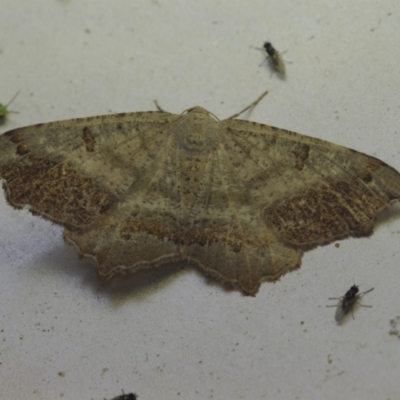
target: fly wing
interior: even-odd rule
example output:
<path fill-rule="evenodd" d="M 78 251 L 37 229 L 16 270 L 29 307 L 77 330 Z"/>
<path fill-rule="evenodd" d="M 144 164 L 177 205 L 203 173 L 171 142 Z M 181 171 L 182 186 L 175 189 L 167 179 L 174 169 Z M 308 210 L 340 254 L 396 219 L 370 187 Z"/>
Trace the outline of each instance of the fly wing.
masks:
<path fill-rule="evenodd" d="M 341 299 L 338 304 L 337 307 L 335 314 L 335 320 L 338 322 L 340 322 L 349 311 L 350 309 L 350 307 L 346 305 L 345 299 Z"/>

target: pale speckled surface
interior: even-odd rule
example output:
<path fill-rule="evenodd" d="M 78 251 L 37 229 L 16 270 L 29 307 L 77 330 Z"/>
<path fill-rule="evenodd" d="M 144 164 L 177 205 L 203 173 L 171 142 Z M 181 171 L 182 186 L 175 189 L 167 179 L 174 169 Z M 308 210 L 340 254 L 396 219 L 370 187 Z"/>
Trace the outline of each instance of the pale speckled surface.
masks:
<path fill-rule="evenodd" d="M 263 284 L 256 298 L 247 298 L 208 283 L 191 268 L 174 275 L 167 270 L 142 277 L 118 290 L 115 283 L 103 289 L 90 264 L 79 261 L 74 250 L 63 243 L 60 229 L 23 211 L 12 210 L 0 196 L 0 399 L 95 399 L 112 398 L 123 390 L 139 393 L 139 399 L 268 399 L 396 398 L 399 391 L 399 338 L 389 335 L 391 319 L 400 314 L 398 283 L 400 276 L 400 205 L 382 214 L 373 237 L 361 239 L 351 239 L 306 253 L 300 270 L 287 275 L 275 284 Z M 395 1 L 318 2 L 265 1 L 241 2 L 181 1 L 120 1 L 112 5 L 104 1 L 0 1 L 0 61 L 1 103 L 6 103 L 18 89 L 22 91 L 11 107 L 15 112 L 0 132 L 35 123 L 115 112 L 153 110 L 155 97 L 166 110 L 176 113 L 198 104 L 224 119 L 241 109 L 267 88 L 271 94 L 252 112 L 251 119 L 335 142 L 371 154 L 400 170 L 398 121 L 400 73 L 399 29 L 400 5 Z M 341 295 L 355 282 L 363 290 L 376 287 L 363 301 L 374 308 L 361 308 L 339 328 L 334 321 L 334 309 L 325 308 L 329 298 Z M 270 73 L 260 52 L 251 48 L 260 46 L 268 39 L 284 54 L 288 79 L 284 82 Z"/>

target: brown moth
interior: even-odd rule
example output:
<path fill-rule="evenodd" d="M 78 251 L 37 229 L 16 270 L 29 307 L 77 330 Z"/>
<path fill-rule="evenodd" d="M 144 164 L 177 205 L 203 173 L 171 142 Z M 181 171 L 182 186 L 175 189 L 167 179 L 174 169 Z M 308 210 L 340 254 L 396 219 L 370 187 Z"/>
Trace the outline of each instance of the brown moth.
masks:
<path fill-rule="evenodd" d="M 202 107 L 192 107 L 178 116 L 164 111 L 126 113 L 68 120 L 35 125 L 9 131 L 0 137 L 0 174 L 8 204 L 18 209 L 28 206 L 31 212 L 64 227 L 64 238 L 83 256 L 96 262 L 101 279 L 108 279 L 117 274 L 128 274 L 160 267 L 166 264 L 185 261 L 197 267 L 205 274 L 248 295 L 255 295 L 262 281 L 275 281 L 288 272 L 300 267 L 302 255 L 305 250 L 350 236 L 371 234 L 376 214 L 400 197 L 400 173 L 378 159 L 338 145 L 271 126 L 235 119 L 240 113 L 221 121 Z M 253 107 L 266 93 L 246 109 Z"/>

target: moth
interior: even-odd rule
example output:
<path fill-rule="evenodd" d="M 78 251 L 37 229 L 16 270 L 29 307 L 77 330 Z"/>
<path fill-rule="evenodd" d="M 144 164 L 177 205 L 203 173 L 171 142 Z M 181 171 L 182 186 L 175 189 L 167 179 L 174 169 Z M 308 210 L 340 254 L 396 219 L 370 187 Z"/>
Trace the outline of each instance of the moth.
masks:
<path fill-rule="evenodd" d="M 255 295 L 263 281 L 277 281 L 282 275 L 300 267 L 302 254 L 311 248 L 347 237 L 371 234 L 376 214 L 400 198 L 400 173 L 378 159 L 345 147 L 276 127 L 238 119 L 239 112 L 223 120 L 201 107 L 192 107 L 178 115 L 163 111 L 135 112 L 58 121 L 15 129 L 0 136 L 0 175 L 8 204 L 17 209 L 28 207 L 31 212 L 64 227 L 64 239 L 76 249 L 80 255 L 96 263 L 100 277 L 106 281 L 116 274 L 133 274 L 139 271 L 156 269 L 168 264 L 184 262 L 198 268 L 205 275 L 214 278 L 226 287 L 238 289 L 248 295 Z M 252 108 L 264 97 L 265 93 L 241 112 Z"/>

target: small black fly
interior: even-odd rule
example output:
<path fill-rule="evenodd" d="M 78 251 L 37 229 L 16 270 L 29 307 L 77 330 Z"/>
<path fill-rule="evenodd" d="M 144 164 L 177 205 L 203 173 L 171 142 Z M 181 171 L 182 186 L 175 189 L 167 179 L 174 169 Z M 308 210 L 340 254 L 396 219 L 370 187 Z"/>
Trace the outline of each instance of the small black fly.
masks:
<path fill-rule="evenodd" d="M 369 292 L 375 288 L 372 288 L 364 292 L 359 293 L 359 289 L 357 285 L 353 285 L 345 294 L 344 296 L 335 298 L 328 298 L 331 300 L 339 300 L 336 311 L 335 315 L 335 319 L 338 323 L 343 319 L 345 315 L 349 313 L 353 308 L 356 303 L 362 306 L 367 307 L 371 307 L 373 306 L 365 305 L 359 303 L 359 299 L 364 295 Z M 330 307 L 332 306 L 327 306 Z"/>
<path fill-rule="evenodd" d="M 115 397 L 111 400 L 137 400 L 138 396 L 136 394 L 132 393 L 126 394 L 122 391 L 122 395 L 120 395 L 116 397 Z"/>
<path fill-rule="evenodd" d="M 279 73 L 282 78 L 285 78 L 286 72 L 284 63 L 281 55 L 273 46 L 270 42 L 265 42 L 263 46 L 263 47 L 267 54 L 272 69 Z"/>

